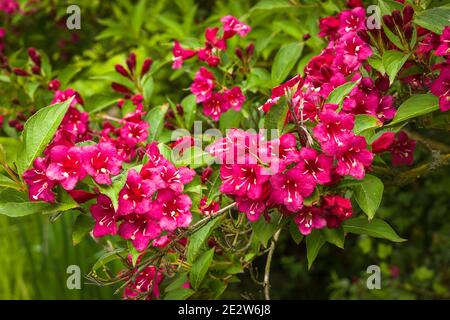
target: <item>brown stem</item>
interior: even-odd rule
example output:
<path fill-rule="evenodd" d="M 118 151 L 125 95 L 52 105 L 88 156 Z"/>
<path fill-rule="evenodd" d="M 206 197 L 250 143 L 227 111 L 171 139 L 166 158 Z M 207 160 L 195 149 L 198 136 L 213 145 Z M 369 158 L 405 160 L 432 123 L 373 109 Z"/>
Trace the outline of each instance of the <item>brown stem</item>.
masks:
<path fill-rule="evenodd" d="M 270 300 L 270 274 L 271 264 L 276 245 L 276 243 L 278 240 L 281 230 L 281 228 L 274 234 L 268 254 L 265 267 L 264 282 L 263 280 L 264 292 L 265 300 Z"/>

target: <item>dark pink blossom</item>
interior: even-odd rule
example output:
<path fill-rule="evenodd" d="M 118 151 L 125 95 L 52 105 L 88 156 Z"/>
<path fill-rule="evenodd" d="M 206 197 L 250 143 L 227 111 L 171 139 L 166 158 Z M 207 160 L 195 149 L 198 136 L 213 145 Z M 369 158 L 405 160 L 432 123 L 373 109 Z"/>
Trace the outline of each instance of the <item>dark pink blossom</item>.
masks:
<path fill-rule="evenodd" d="M 46 171 L 48 177 L 53 180 L 59 181 L 65 190 L 73 190 L 78 181 L 83 179 L 86 175 L 86 173 L 83 167 L 82 152 L 81 147 L 70 147 L 59 145 L 52 148 L 50 152 L 50 163 Z"/>
<path fill-rule="evenodd" d="M 282 96 L 283 96 L 289 91 L 296 91 L 296 88 L 300 87 L 303 83 L 303 79 L 300 75 L 296 75 L 296 76 L 282 84 L 278 86 L 273 88 L 272 91 L 271 97 L 267 100 L 261 108 L 264 112 L 268 112 L 272 106 L 276 104 Z"/>
<path fill-rule="evenodd" d="M 240 87 L 236 86 L 231 89 L 225 90 L 224 93 L 224 98 L 227 102 L 228 106 L 237 111 L 240 111 L 242 106 L 246 99 L 242 92 Z"/>
<path fill-rule="evenodd" d="M 191 50 L 182 48 L 179 42 L 175 40 L 173 47 L 172 54 L 173 52 L 173 58 L 172 69 L 176 69 L 180 68 L 183 64 L 185 60 L 189 59 L 195 56 L 198 53 L 194 50 Z"/>
<path fill-rule="evenodd" d="M 201 199 L 199 208 L 202 214 L 207 216 L 212 215 L 213 215 L 218 211 L 220 210 L 220 206 L 218 202 L 214 201 L 209 202 L 207 197 L 206 196 Z"/>
<path fill-rule="evenodd" d="M 450 56 L 450 26 L 446 26 L 443 31 L 443 32 L 440 37 L 440 44 L 436 50 L 435 53 L 435 55 L 440 56 Z"/>
<path fill-rule="evenodd" d="M 394 141 L 395 137 L 395 132 L 385 132 L 378 138 L 372 143 L 372 152 L 375 153 L 380 153 L 386 151 L 390 149 Z"/>
<path fill-rule="evenodd" d="M 185 185 L 192 181 L 192 180 L 195 175 L 195 171 L 186 167 L 176 167 L 171 163 L 167 163 L 169 164 L 164 165 L 160 173 L 160 177 L 162 181 L 162 188 L 170 189 L 177 193 L 181 193 L 183 190 Z"/>
<path fill-rule="evenodd" d="M 397 135 L 391 147 L 392 159 L 392 163 L 395 167 L 403 164 L 408 165 L 412 165 L 414 158 L 414 152 L 416 145 L 416 141 L 412 139 L 409 139 L 408 135 L 404 131 L 400 131 Z"/>
<path fill-rule="evenodd" d="M 140 175 L 136 170 L 132 169 L 128 171 L 128 176 L 125 184 L 123 188 L 120 192 L 118 198 L 119 206 L 118 213 L 122 215 L 127 215 L 133 212 L 142 214 L 147 212 L 151 209 L 152 194 L 157 190 L 157 186 L 155 184 L 152 180 L 143 179 Z"/>
<path fill-rule="evenodd" d="M 337 195 L 331 195 L 329 196 L 323 196 L 322 201 L 321 207 L 322 215 L 326 220 L 327 228 L 337 228 L 341 225 L 342 221 L 349 219 L 352 215 L 352 206 L 350 200 Z"/>
<path fill-rule="evenodd" d="M 251 30 L 251 27 L 241 22 L 236 18 L 233 16 L 225 16 L 220 19 L 220 20 L 223 24 L 224 36 L 225 39 L 229 38 L 236 34 L 240 35 L 242 37 L 246 36 Z"/>
<path fill-rule="evenodd" d="M 325 184 L 331 181 L 331 172 L 333 165 L 333 159 L 323 154 L 319 154 L 317 150 L 310 148 L 305 147 L 300 150 L 300 160 L 295 168 L 298 168 L 301 174 L 309 178 L 308 180 L 313 180 L 320 184 Z"/>
<path fill-rule="evenodd" d="M 148 245 L 150 241 L 158 237 L 161 233 L 161 229 L 157 221 L 152 217 L 158 215 L 162 215 L 162 210 L 159 204 L 151 203 L 148 208 L 148 212 L 143 214 L 132 213 L 122 217 L 122 221 L 119 227 L 118 234 L 123 238 L 131 241 L 134 247 L 139 251 L 143 251 Z"/>
<path fill-rule="evenodd" d="M 267 207 L 267 196 L 263 196 L 258 199 L 251 199 L 246 196 L 237 196 L 236 199 L 237 209 L 246 214 L 248 220 L 252 222 L 259 220 L 261 214 L 265 212 Z M 268 193 L 264 190 L 270 191 L 271 189 L 265 183 L 263 186 L 263 194 Z"/>
<path fill-rule="evenodd" d="M 336 37 L 340 24 L 340 21 L 338 17 L 331 16 L 320 19 L 319 25 L 320 30 L 319 36 L 324 37 Z"/>
<path fill-rule="evenodd" d="M 326 226 L 326 219 L 321 216 L 321 209 L 314 207 L 304 207 L 295 215 L 294 220 L 299 230 L 302 235 L 309 235 L 313 229 L 320 229 Z"/>
<path fill-rule="evenodd" d="M 339 148 L 337 154 L 336 153 L 337 163 L 336 171 L 340 176 L 348 175 L 352 176 L 357 179 L 362 179 L 365 174 L 365 169 L 371 165 L 373 158 L 373 154 L 368 150 L 365 138 L 360 136 L 351 136 L 343 140 L 343 147 Z"/>
<path fill-rule="evenodd" d="M 214 83 L 215 79 L 214 75 L 210 72 L 204 67 L 201 67 L 195 75 L 194 80 L 190 88 L 191 92 L 196 96 L 196 102 L 199 103 L 203 102 L 211 98 L 212 92 L 214 88 Z"/>
<path fill-rule="evenodd" d="M 211 97 L 203 103 L 203 113 L 208 116 L 210 116 L 212 120 L 217 121 L 218 121 L 222 113 L 226 112 L 230 107 L 227 100 L 225 99 L 224 95 L 218 92 L 213 92 L 215 93 L 212 93 Z"/>
<path fill-rule="evenodd" d="M 270 180 L 273 190 L 271 198 L 276 204 L 284 204 L 288 211 L 295 212 L 302 208 L 304 199 L 312 194 L 315 186 L 314 181 L 303 175 L 299 168 L 293 168 L 284 173 L 279 173 L 271 177 Z"/>
<path fill-rule="evenodd" d="M 97 145 L 91 146 L 87 146 L 83 148 L 83 158 L 84 168 L 89 175 L 93 177 L 96 182 L 100 184 L 111 184 L 111 175 L 113 176 L 119 174 L 121 169 L 122 161 L 120 160 L 116 149 L 111 143 L 102 142 Z"/>
<path fill-rule="evenodd" d="M 30 200 L 35 201 L 41 200 L 47 202 L 55 202 L 55 196 L 51 189 L 56 185 L 56 182 L 51 180 L 47 177 L 46 172 L 47 167 L 44 158 L 37 157 L 34 161 L 33 168 L 28 170 L 23 173 L 23 177 L 28 186 L 28 191 Z"/>
<path fill-rule="evenodd" d="M 97 203 L 91 206 L 90 209 L 92 216 L 95 220 L 95 225 L 93 231 L 94 237 L 101 237 L 107 235 L 114 235 L 117 233 L 117 229 L 116 220 L 117 216 L 111 201 L 107 196 L 100 194 L 97 199 Z"/>
<path fill-rule="evenodd" d="M 52 99 L 51 104 L 55 104 L 63 102 L 71 98 L 71 97 L 75 97 L 72 101 L 70 106 L 73 107 L 77 104 L 83 104 L 84 103 L 79 93 L 74 90 L 70 88 L 67 89 L 62 91 L 58 90 L 55 92 L 53 100 Z"/>
<path fill-rule="evenodd" d="M 352 32 L 356 32 L 361 30 L 365 30 L 365 9 L 361 7 L 357 7 L 351 10 L 346 10 L 340 13 L 339 17 L 340 21 L 340 24 L 338 32 L 343 35 Z"/>
<path fill-rule="evenodd" d="M 129 282 L 129 284 L 125 287 L 123 296 L 125 300 L 126 299 L 133 300 L 143 296 L 147 299 L 156 298 L 160 297 L 159 285 L 164 277 L 163 273 L 154 266 L 148 266 L 137 275 L 134 281 Z"/>
<path fill-rule="evenodd" d="M 206 46 L 208 48 L 216 48 L 220 50 L 225 50 L 226 48 L 226 44 L 225 40 L 218 37 L 217 36 L 219 30 L 220 29 L 216 27 L 214 28 L 206 28 L 205 32 Z"/>
<path fill-rule="evenodd" d="M 351 131 L 354 125 L 354 116 L 350 114 L 342 114 L 338 113 L 331 108 L 325 108 L 319 115 L 320 122 L 313 130 L 314 136 L 321 144 L 323 149 L 326 149 L 329 155 L 334 155 L 340 147 L 344 145 L 343 140 L 353 135 Z"/>
<path fill-rule="evenodd" d="M 439 106 L 442 111 L 448 111 L 450 108 L 450 66 L 445 66 L 441 68 L 439 77 L 432 83 L 431 87 L 431 91 L 435 96 L 439 97 Z"/>
<path fill-rule="evenodd" d="M 120 131 L 120 136 L 127 144 L 134 145 L 140 142 L 146 141 L 148 135 L 148 131 L 149 125 L 146 121 L 142 121 L 136 122 L 126 121 Z"/>
<path fill-rule="evenodd" d="M 220 58 L 213 52 L 216 51 L 211 48 L 207 47 L 206 48 L 200 49 L 198 52 L 198 59 L 205 62 L 211 67 L 216 67 L 220 62 Z"/>
<path fill-rule="evenodd" d="M 172 231 L 177 228 L 184 227 L 188 227 L 192 220 L 192 215 L 190 211 L 192 204 L 191 198 L 185 194 L 178 194 L 172 190 L 168 189 L 164 189 L 159 191 L 158 190 L 157 200 L 162 208 L 162 215 L 159 221 L 160 226 L 163 230 Z"/>

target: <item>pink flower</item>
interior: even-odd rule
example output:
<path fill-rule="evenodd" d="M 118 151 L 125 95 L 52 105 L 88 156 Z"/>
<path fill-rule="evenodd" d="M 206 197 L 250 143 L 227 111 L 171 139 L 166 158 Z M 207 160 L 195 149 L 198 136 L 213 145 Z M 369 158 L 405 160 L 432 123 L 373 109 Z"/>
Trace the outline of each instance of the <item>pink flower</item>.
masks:
<path fill-rule="evenodd" d="M 183 64 L 185 60 L 189 59 L 196 55 L 197 53 L 195 50 L 183 49 L 177 40 L 174 43 L 172 54 L 173 52 L 173 60 L 172 69 L 176 69 L 180 68 Z"/>
<path fill-rule="evenodd" d="M 249 165 L 245 164 L 241 165 L 236 164 L 232 166 L 232 172 L 233 180 L 229 180 L 225 177 L 221 177 L 226 180 L 224 180 L 220 190 L 227 189 L 225 185 L 228 183 L 232 182 L 233 194 L 240 196 L 246 196 L 251 199 L 256 199 L 260 198 L 263 190 L 263 183 L 269 180 L 269 176 L 265 170 L 258 165 Z"/>
<path fill-rule="evenodd" d="M 133 169 L 129 170 L 127 179 L 125 184 L 123 188 L 120 192 L 118 197 L 119 203 L 118 213 L 122 215 L 127 215 L 133 212 L 138 213 L 145 213 L 149 211 L 151 207 L 152 195 L 157 189 L 155 183 L 151 180 L 145 180 Z"/>
<path fill-rule="evenodd" d="M 186 167 L 176 167 L 171 163 L 167 163 L 169 164 L 164 165 L 160 173 L 160 177 L 162 181 L 162 188 L 167 188 L 172 190 L 177 193 L 181 193 L 183 190 L 185 185 L 192 181 L 192 180 L 195 175 L 195 171 Z"/>
<path fill-rule="evenodd" d="M 314 182 L 307 177 L 303 175 L 301 171 L 297 168 L 293 168 L 284 173 L 279 173 L 271 177 L 270 181 L 273 188 L 273 192 L 271 195 L 271 199 L 278 204 L 284 204 L 289 211 L 294 212 L 302 208 L 304 198 L 310 196 L 313 192 L 315 187 Z"/>
<path fill-rule="evenodd" d="M 392 159 L 392 163 L 395 167 L 403 164 L 408 165 L 412 165 L 414 158 L 414 152 L 416 145 L 416 141 L 412 139 L 409 139 L 408 135 L 402 131 L 398 133 L 391 147 Z"/>
<path fill-rule="evenodd" d="M 365 30 L 365 9 L 361 7 L 358 7 L 351 10 L 346 10 L 340 13 L 339 20 L 340 18 L 340 26 L 338 32 L 343 35 L 350 32 L 356 32 L 360 30 Z"/>
<path fill-rule="evenodd" d="M 204 48 L 198 51 L 198 59 L 205 62 L 211 67 L 215 67 L 219 64 L 220 60 L 220 58 L 216 55 L 214 53 L 212 48 L 206 47 L 208 48 Z"/>
<path fill-rule="evenodd" d="M 351 200 L 341 197 L 337 195 L 332 195 L 330 196 L 324 196 L 322 199 L 322 203 L 321 207 L 322 215 L 326 220 L 327 228 L 337 228 L 341 225 L 342 221 L 349 219 L 352 215 L 352 209 Z"/>
<path fill-rule="evenodd" d="M 450 26 L 446 26 L 443 31 L 443 32 L 440 37 L 441 44 L 439 46 L 436 50 L 435 53 L 435 55 L 440 56 L 446 56 L 450 55 Z"/>
<path fill-rule="evenodd" d="M 225 50 L 226 48 L 226 43 L 224 39 L 221 39 L 217 37 L 218 32 L 220 28 L 214 27 L 216 28 L 206 28 L 205 32 L 206 46 L 208 48 L 216 48 L 220 50 Z"/>
<path fill-rule="evenodd" d="M 231 89 L 225 91 L 224 94 L 224 98 L 227 102 L 227 105 L 233 109 L 237 111 L 240 111 L 243 104 L 246 99 L 242 92 L 240 87 L 236 86 Z"/>
<path fill-rule="evenodd" d="M 152 203 L 148 208 L 148 213 L 142 214 L 138 214 L 134 213 L 124 216 L 119 228 L 118 233 L 123 239 L 131 240 L 134 247 L 139 251 L 143 251 L 148 245 L 150 241 L 158 237 L 161 233 L 161 229 L 157 221 L 152 217 L 158 214 L 162 214 L 160 205 Z"/>
<path fill-rule="evenodd" d="M 50 152 L 50 163 L 46 171 L 47 176 L 51 179 L 59 181 L 65 190 L 73 190 L 78 181 L 83 179 L 86 175 L 86 173 L 83 167 L 82 154 L 82 150 L 78 147 L 70 147 L 59 145 L 52 148 Z"/>
<path fill-rule="evenodd" d="M 330 108 L 325 108 L 319 115 L 320 123 L 313 129 L 314 137 L 321 143 L 323 150 L 327 149 L 327 153 L 330 155 L 334 155 L 340 147 L 344 145 L 343 140 L 353 135 L 351 131 L 354 125 L 354 116 L 350 114 L 339 114 Z"/>
<path fill-rule="evenodd" d="M 300 157 L 300 154 L 297 148 L 297 141 L 296 137 L 292 133 L 288 133 L 281 136 L 279 140 L 278 159 L 279 157 L 279 171 L 284 170 L 288 165 L 293 163 L 299 161 Z M 274 162 L 275 158 L 274 160 L 271 162 Z"/>
<path fill-rule="evenodd" d="M 67 89 L 62 91 L 58 90 L 55 92 L 53 100 L 51 101 L 51 105 L 63 102 L 71 98 L 71 97 L 75 97 L 72 101 L 70 106 L 73 107 L 77 104 L 83 104 L 83 101 L 79 93 L 74 90 L 70 88 Z"/>
<path fill-rule="evenodd" d="M 213 92 L 215 93 L 212 93 L 211 97 L 203 103 L 203 113 L 208 116 L 210 116 L 212 120 L 217 121 L 219 120 L 221 114 L 228 110 L 230 106 L 227 101 L 223 95 L 223 94 L 217 92 Z"/>
<path fill-rule="evenodd" d="M 44 158 L 39 158 L 39 157 L 34 160 L 33 168 L 28 170 L 23 173 L 23 177 L 28 186 L 28 191 L 30 200 L 35 201 L 42 200 L 46 202 L 55 202 L 55 195 L 51 190 L 55 185 L 56 183 L 48 178 L 46 174 L 46 164 Z"/>
<path fill-rule="evenodd" d="M 332 16 L 331 16 L 320 19 L 319 26 L 320 30 L 319 36 L 324 37 L 330 36 L 331 37 L 336 37 L 340 24 L 340 22 L 339 18 Z"/>
<path fill-rule="evenodd" d="M 261 107 L 264 112 L 268 112 L 272 106 L 276 104 L 282 96 L 284 96 L 287 92 L 291 90 L 295 91 L 296 88 L 301 87 L 303 83 L 303 79 L 299 74 L 291 79 L 280 85 L 272 89 L 271 99 L 270 97 Z"/>
<path fill-rule="evenodd" d="M 319 154 L 315 149 L 305 147 L 300 150 L 300 160 L 296 167 L 298 168 L 302 175 L 308 177 L 308 180 L 314 180 L 320 184 L 325 184 L 331 181 L 331 172 L 333 165 L 333 159 L 323 154 Z"/>
<path fill-rule="evenodd" d="M 432 83 L 431 87 L 431 91 L 435 96 L 439 97 L 439 104 L 441 111 L 446 111 L 450 109 L 450 66 L 446 66 L 441 69 L 440 74 L 438 78 Z"/>
<path fill-rule="evenodd" d="M 97 199 L 97 203 L 91 206 L 90 211 L 92 215 L 96 222 L 94 227 L 93 232 L 94 237 L 101 237 L 107 235 L 115 235 L 117 232 L 116 218 L 116 214 L 111 201 L 107 196 L 100 194 Z"/>
<path fill-rule="evenodd" d="M 199 103 L 203 102 L 207 100 L 211 97 L 214 86 L 215 77 L 212 73 L 208 71 L 205 67 L 201 67 L 195 75 L 194 80 L 190 88 L 191 92 L 196 96 L 196 102 Z"/>
<path fill-rule="evenodd" d="M 63 119 L 61 123 L 60 128 L 69 132 L 75 137 L 76 137 L 76 141 L 82 141 L 84 137 L 89 129 L 88 122 L 89 124 L 89 114 L 86 112 L 80 112 L 77 108 L 73 107 L 69 107 L 69 108 Z"/>
<path fill-rule="evenodd" d="M 0 0 L 0 11 L 2 11 L 6 13 L 7 14 L 11 15 L 20 11 L 19 3 L 17 1 L 13 0 Z"/>
<path fill-rule="evenodd" d="M 102 142 L 97 145 L 93 146 L 87 146 L 83 148 L 83 152 L 84 168 L 88 174 L 92 176 L 97 183 L 102 184 L 111 184 L 111 175 L 116 175 L 120 173 L 122 162 L 118 157 L 117 150 L 111 143 Z"/>
<path fill-rule="evenodd" d="M 142 121 L 136 122 L 126 121 L 124 125 L 120 131 L 120 136 L 127 144 L 134 145 L 140 142 L 146 141 L 148 135 L 148 131 L 149 125 L 146 121 Z"/>
<path fill-rule="evenodd" d="M 60 87 L 61 84 L 59 80 L 57 79 L 53 79 L 55 80 L 51 80 L 48 84 L 48 89 L 52 91 L 57 91 Z"/>
<path fill-rule="evenodd" d="M 200 210 L 202 214 L 207 216 L 212 215 L 213 215 L 218 211 L 220 210 L 220 206 L 218 202 L 214 201 L 211 201 L 208 205 L 208 199 L 206 196 L 202 198 L 200 202 Z"/>
<path fill-rule="evenodd" d="M 192 204 L 191 198 L 185 194 L 176 194 L 173 190 L 165 189 L 158 191 L 157 199 L 158 203 L 162 206 L 162 216 L 159 222 L 160 225 L 163 230 L 172 231 L 179 227 L 188 227 L 192 220 L 192 215 L 190 211 Z"/>
<path fill-rule="evenodd" d="M 343 141 L 344 145 L 336 154 L 337 162 L 336 172 L 341 176 L 348 175 L 352 176 L 357 179 L 362 179 L 365 174 L 365 169 L 371 165 L 373 159 L 373 155 L 366 147 L 366 142 L 364 137 L 358 136 L 352 136 L 347 138 Z"/>
<path fill-rule="evenodd" d="M 304 207 L 295 215 L 294 220 L 297 225 L 299 230 L 301 234 L 305 235 L 309 235 L 313 229 L 320 229 L 326 226 L 326 219 L 321 216 L 321 209 L 314 207 Z"/>
<path fill-rule="evenodd" d="M 236 198 L 237 208 L 246 214 L 248 220 L 252 222 L 259 220 L 261 214 L 264 213 L 267 207 L 266 203 L 267 197 L 262 197 L 258 199 L 251 199 L 246 196 L 238 196 Z M 265 187 L 264 188 L 269 190 L 271 188 Z"/>
<path fill-rule="evenodd" d="M 389 121 L 393 119 L 397 111 L 395 107 L 394 106 L 394 98 L 391 96 L 383 96 L 380 101 L 376 113 L 377 111 L 377 116 L 383 123 Z"/>
<path fill-rule="evenodd" d="M 224 34 L 224 38 L 227 39 L 231 37 L 236 34 L 240 35 L 242 37 L 246 36 L 251 30 L 251 27 L 241 22 L 236 18 L 232 16 L 225 16 L 220 19 L 220 20 L 223 24 Z"/>
<path fill-rule="evenodd" d="M 342 55 L 344 64 L 350 67 L 353 71 L 359 68 L 361 62 L 366 60 L 372 55 L 372 51 L 369 45 L 365 43 L 362 39 L 357 36 L 356 33 L 351 32 L 343 35 L 339 40 L 336 50 L 338 56 Z"/>
<path fill-rule="evenodd" d="M 381 153 L 390 149 L 394 141 L 395 137 L 395 133 L 393 132 L 385 132 L 378 138 L 372 143 L 372 152 L 375 153 Z"/>
<path fill-rule="evenodd" d="M 146 150 L 145 153 L 148 158 L 147 164 L 145 163 L 140 172 L 142 177 L 145 179 L 150 179 L 156 181 L 159 179 L 161 182 L 156 184 L 162 186 L 162 188 L 166 186 L 160 177 L 161 173 L 165 167 L 171 165 L 169 161 L 162 156 L 158 148 L 156 142 L 151 144 L 146 146 Z"/>

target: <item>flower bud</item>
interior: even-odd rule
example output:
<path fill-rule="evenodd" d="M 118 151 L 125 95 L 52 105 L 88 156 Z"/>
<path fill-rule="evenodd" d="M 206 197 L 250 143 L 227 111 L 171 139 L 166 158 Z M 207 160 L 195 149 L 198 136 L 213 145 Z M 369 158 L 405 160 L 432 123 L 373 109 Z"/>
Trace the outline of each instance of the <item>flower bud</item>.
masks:
<path fill-rule="evenodd" d="M 405 24 L 409 23 L 412 19 L 414 14 L 414 10 L 410 5 L 406 5 L 403 10 L 403 20 Z"/>
<path fill-rule="evenodd" d="M 60 81 L 57 79 L 53 79 L 55 80 L 51 80 L 48 84 L 48 89 L 52 91 L 55 91 L 59 89 L 61 85 Z"/>
<path fill-rule="evenodd" d="M 383 17 L 383 21 L 387 28 L 388 27 L 391 31 L 395 30 L 395 24 L 393 19 L 392 16 L 388 15 L 384 15 Z"/>
<path fill-rule="evenodd" d="M 32 73 L 34 74 L 39 75 L 41 74 L 41 70 L 40 66 L 36 65 L 35 64 L 32 68 Z"/>
<path fill-rule="evenodd" d="M 115 82 L 114 81 L 111 85 L 112 89 L 117 92 L 119 93 L 126 94 L 132 94 L 132 91 L 128 88 L 125 86 Z"/>
<path fill-rule="evenodd" d="M 303 41 L 306 41 L 310 39 L 311 37 L 312 36 L 308 33 L 307 33 L 303 35 Z"/>
<path fill-rule="evenodd" d="M 18 76 L 29 76 L 29 73 L 23 69 L 19 68 L 13 68 L 13 72 Z"/>
<path fill-rule="evenodd" d="M 398 27 L 402 27 L 403 25 L 403 19 L 400 11 L 398 10 L 394 10 L 392 13 L 392 17 L 395 23 Z"/>
<path fill-rule="evenodd" d="M 116 72 L 125 77 L 130 78 L 130 76 L 127 70 L 120 64 L 116 64 L 115 67 Z"/>
<path fill-rule="evenodd" d="M 135 70 L 136 66 L 136 54 L 132 52 L 128 57 L 126 61 L 126 63 L 130 72 L 133 74 Z"/>
<path fill-rule="evenodd" d="M 153 63 L 153 60 L 150 58 L 146 58 L 143 63 L 141 70 L 141 77 L 145 75 L 150 69 Z"/>
<path fill-rule="evenodd" d="M 246 53 L 248 57 L 251 57 L 253 55 L 255 46 L 253 45 L 255 44 L 251 43 L 247 46 L 246 51 Z"/>
<path fill-rule="evenodd" d="M 238 58 L 242 61 L 243 59 L 243 52 L 241 48 L 236 48 L 235 53 Z"/>
<path fill-rule="evenodd" d="M 36 66 L 41 66 L 41 58 L 39 54 L 35 48 L 30 47 L 29 49 L 28 47 L 28 54 L 30 58 Z"/>
<path fill-rule="evenodd" d="M 405 37 L 408 41 L 411 40 L 413 32 L 413 25 L 412 27 L 411 23 L 407 23 L 409 24 L 405 25 L 404 29 L 404 33 Z"/>

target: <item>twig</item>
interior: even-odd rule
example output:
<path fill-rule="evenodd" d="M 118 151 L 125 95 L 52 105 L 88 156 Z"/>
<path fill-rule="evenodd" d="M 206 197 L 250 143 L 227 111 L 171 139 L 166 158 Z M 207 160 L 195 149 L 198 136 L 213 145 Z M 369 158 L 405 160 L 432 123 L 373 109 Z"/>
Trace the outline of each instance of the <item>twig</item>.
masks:
<path fill-rule="evenodd" d="M 281 227 L 274 235 L 271 244 L 267 258 L 265 268 L 264 280 L 263 284 L 264 288 L 264 292 L 265 300 L 270 300 L 270 282 L 269 284 L 270 278 L 270 271 L 272 259 L 275 249 L 281 230 Z"/>

